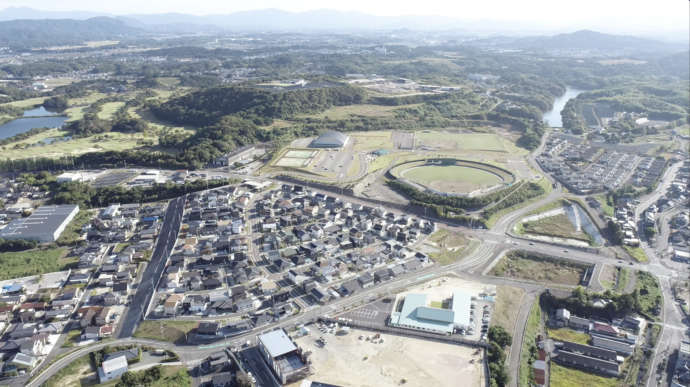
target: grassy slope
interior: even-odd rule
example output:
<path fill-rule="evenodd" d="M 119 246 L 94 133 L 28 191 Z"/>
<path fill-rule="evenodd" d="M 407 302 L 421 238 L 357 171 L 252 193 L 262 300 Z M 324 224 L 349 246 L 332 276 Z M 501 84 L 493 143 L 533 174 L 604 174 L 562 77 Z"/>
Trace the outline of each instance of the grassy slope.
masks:
<path fill-rule="evenodd" d="M 195 321 L 150 321 L 148 320 L 141 323 L 134 334 L 134 337 L 151 339 L 155 340 L 171 342 L 182 342 L 185 338 L 185 334 L 195 328 L 199 323 Z"/>
<path fill-rule="evenodd" d="M 525 291 L 521 288 L 503 285 L 499 285 L 496 289 L 496 301 L 493 314 L 490 324 L 492 326 L 501 326 L 512 335 L 519 310 L 516 306 L 520 304 Z"/>
<path fill-rule="evenodd" d="M 579 387 L 583 386 L 592 387 L 618 387 L 620 383 L 619 379 L 613 378 L 605 377 L 570 368 L 563 367 L 551 361 L 550 372 L 550 387 Z"/>
<path fill-rule="evenodd" d="M 41 248 L 18 252 L 8 252 L 0 254 L 0 280 L 22 277 L 65 270 L 68 265 L 72 264 L 75 260 L 63 258 L 67 252 L 67 248 L 56 248 L 40 249 Z"/>
<path fill-rule="evenodd" d="M 585 333 L 576 331 L 568 328 L 561 328 L 559 329 L 549 329 L 547 330 L 549 337 L 555 340 L 573 342 L 585 345 L 588 345 L 589 341 L 589 335 Z"/>
<path fill-rule="evenodd" d="M 530 348 L 536 344 L 536 337 L 539 332 L 541 323 L 541 309 L 537 300 L 532 305 L 525 328 L 520 356 L 520 364 L 518 385 L 521 387 L 528 387 L 531 373 L 529 361 L 530 355 Z"/>
<path fill-rule="evenodd" d="M 440 251 L 437 253 L 430 254 L 431 258 L 436 262 L 442 265 L 447 265 L 457 261 L 464 256 L 464 252 L 468 250 L 469 246 L 469 240 L 459 233 L 449 231 L 445 229 L 440 229 L 433 234 L 429 239 L 433 242 L 436 243 Z"/>

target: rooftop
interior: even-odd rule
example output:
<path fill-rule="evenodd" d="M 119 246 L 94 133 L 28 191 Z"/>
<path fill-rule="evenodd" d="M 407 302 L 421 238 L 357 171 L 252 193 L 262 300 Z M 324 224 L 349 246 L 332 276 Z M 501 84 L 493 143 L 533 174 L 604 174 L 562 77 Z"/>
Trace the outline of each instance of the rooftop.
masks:
<path fill-rule="evenodd" d="M 298 349 L 282 328 L 277 330 L 273 331 L 259 336 L 259 340 L 268 352 L 270 356 L 274 359 L 285 354 Z"/>

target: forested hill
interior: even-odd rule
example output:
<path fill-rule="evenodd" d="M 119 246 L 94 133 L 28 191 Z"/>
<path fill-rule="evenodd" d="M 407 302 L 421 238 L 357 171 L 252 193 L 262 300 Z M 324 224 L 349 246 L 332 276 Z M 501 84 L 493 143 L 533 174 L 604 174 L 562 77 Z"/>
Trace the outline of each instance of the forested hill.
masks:
<path fill-rule="evenodd" d="M 235 86 L 210 88 L 191 93 L 151 107 L 155 115 L 161 119 L 173 123 L 186 125 L 203 126 L 215 123 L 222 117 L 228 115 L 236 115 L 242 118 L 250 120 L 259 125 L 270 124 L 274 118 L 285 118 L 304 113 L 318 112 L 333 106 L 338 106 L 362 103 L 365 97 L 364 92 L 360 89 L 342 83 L 334 86 L 276 91 L 251 87 L 239 87 Z"/>
<path fill-rule="evenodd" d="M 141 30 L 128 26 L 122 21 L 107 17 L 97 17 L 85 20 L 59 19 L 33 20 L 14 20 L 0 22 L 0 46 L 6 46 L 16 49 L 25 49 L 66 45 L 78 45 L 87 41 L 110 40 L 119 40 L 125 37 L 132 37 L 144 33 Z"/>

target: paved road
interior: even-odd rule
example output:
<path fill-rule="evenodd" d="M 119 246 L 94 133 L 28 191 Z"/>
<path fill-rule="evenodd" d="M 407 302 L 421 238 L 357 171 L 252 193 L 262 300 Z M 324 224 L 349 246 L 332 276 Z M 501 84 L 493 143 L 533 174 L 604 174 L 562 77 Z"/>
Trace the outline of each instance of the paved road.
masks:
<path fill-rule="evenodd" d="M 145 270 L 142 280 L 137 287 L 136 292 L 130 304 L 122 318 L 120 331 L 117 336 L 121 339 L 131 337 L 136 329 L 151 300 L 152 296 L 164 269 L 168 258 L 175 244 L 180 227 L 185 201 L 185 196 L 170 200 L 164 219 L 151 259 Z"/>

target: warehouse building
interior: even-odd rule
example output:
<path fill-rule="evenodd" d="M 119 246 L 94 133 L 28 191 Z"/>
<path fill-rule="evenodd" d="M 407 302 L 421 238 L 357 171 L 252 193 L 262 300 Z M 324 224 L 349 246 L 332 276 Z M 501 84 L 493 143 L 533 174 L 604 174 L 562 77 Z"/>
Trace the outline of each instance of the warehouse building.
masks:
<path fill-rule="evenodd" d="M 4 228 L 0 232 L 0 238 L 5 239 L 15 239 L 34 240 L 40 242 L 53 242 L 57 240 L 66 227 L 79 211 L 78 205 L 53 205 L 38 207 L 29 217 L 17 219 L 12 221 Z"/>
<path fill-rule="evenodd" d="M 301 351 L 289 337 L 284 330 L 280 329 L 264 334 L 258 336 L 258 348 L 264 359 L 269 366 L 274 372 L 278 379 L 283 384 L 290 383 L 305 377 L 309 372 L 309 367 L 306 363 L 302 355 Z"/>
<path fill-rule="evenodd" d="M 312 141 L 310 145 L 311 148 L 339 148 L 343 147 L 347 144 L 350 139 L 348 136 L 340 132 L 334 131 L 327 131 Z"/>
<path fill-rule="evenodd" d="M 440 334 L 451 334 L 457 329 L 467 329 L 471 326 L 470 322 L 471 306 L 471 295 L 458 291 L 454 291 L 451 302 L 451 307 L 447 309 L 428 306 L 427 297 L 425 294 L 407 294 L 402 301 L 403 305 L 399 312 L 394 309 L 391 313 L 390 324 L 392 326 L 417 330 Z"/>

